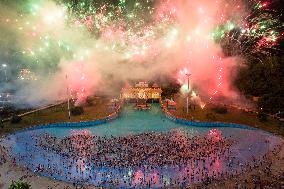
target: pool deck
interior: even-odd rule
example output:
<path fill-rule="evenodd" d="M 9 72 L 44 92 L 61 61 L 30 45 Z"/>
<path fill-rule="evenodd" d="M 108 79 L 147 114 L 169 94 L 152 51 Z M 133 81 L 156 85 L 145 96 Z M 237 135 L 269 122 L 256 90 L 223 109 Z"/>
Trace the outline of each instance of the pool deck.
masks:
<path fill-rule="evenodd" d="M 0 182 L 0 187 L 7 188 L 12 181 L 13 180 L 17 180 L 22 178 L 26 181 L 30 182 L 33 188 L 39 188 L 37 189 L 46 188 L 50 186 L 53 188 L 76 188 L 71 184 L 67 183 L 63 181 L 58 181 L 44 177 L 39 176 L 33 172 L 29 171 L 22 167 L 15 165 L 10 161 L 0 166 L 0 175 L 1 173 Z M 271 153 L 273 152 L 268 152 L 269 160 L 273 164 L 275 175 L 280 172 L 284 172 L 283 167 L 278 165 L 284 165 L 284 152 L 283 141 L 282 145 L 277 155 Z M 211 125 L 208 125 L 208 122 L 194 122 L 186 120 L 177 121 L 178 118 L 174 117 L 172 114 L 168 114 L 167 110 L 164 110 L 165 115 L 174 122 L 182 124 L 191 125 L 195 123 L 199 124 L 193 126 L 218 127 L 218 124 L 220 124 L 220 127 L 225 127 L 224 123 L 217 122 Z M 212 184 L 212 188 L 215 188 L 215 186 L 219 186 L 216 188 L 228 188 L 229 186 L 233 186 L 236 178 L 243 180 L 251 176 L 252 172 L 249 171 L 242 174 L 244 176 L 237 176 L 233 178 L 221 180 L 226 184 L 224 185 L 220 185 L 220 182 L 215 182 L 217 183 Z M 62 127 L 68 126 L 68 124 L 72 124 L 72 126 L 79 126 L 84 127 L 89 126 L 89 123 L 95 126 L 94 121 L 90 122 L 66 123 L 62 123 Z M 109 118 L 105 118 L 96 123 L 98 124 L 103 124 L 115 119 L 118 117 L 118 110 L 117 113 L 113 115 Z M 244 127 L 248 130 L 250 128 L 244 125 L 235 127 L 235 124 L 230 124 L 226 123 L 229 127 L 240 128 Z M 26 131 L 28 130 L 39 129 L 39 126 L 35 126 L 24 130 Z M 254 170 L 253 172 L 262 171 L 263 166 Z M 54 123 L 53 125 L 47 125 L 41 126 L 46 128 L 49 127 L 55 127 Z M 60 124 L 56 124 L 56 125 L 60 127 Z M 88 185 L 83 187 L 88 188 Z M 22 130 L 18 132 L 23 132 Z M 94 188 L 93 186 L 89 188 Z"/>

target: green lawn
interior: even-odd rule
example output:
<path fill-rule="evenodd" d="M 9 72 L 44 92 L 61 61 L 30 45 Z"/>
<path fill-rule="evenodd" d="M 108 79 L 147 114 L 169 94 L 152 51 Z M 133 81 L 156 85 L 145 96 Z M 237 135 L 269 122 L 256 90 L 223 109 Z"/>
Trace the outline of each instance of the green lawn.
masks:
<path fill-rule="evenodd" d="M 0 135 L 11 133 L 21 129 L 37 125 L 49 123 L 64 122 L 75 122 L 93 120 L 99 119 L 106 116 L 110 114 L 110 111 L 107 106 L 109 99 L 105 98 L 96 98 L 93 105 L 84 107 L 84 114 L 77 116 L 71 116 L 71 119 L 68 118 L 67 104 L 63 104 L 28 115 L 23 117 L 21 122 L 17 124 L 13 124 L 9 122 L 4 123 L 4 128 L 0 129 Z M 269 118 L 267 122 L 260 122 L 258 119 L 256 114 L 246 113 L 242 111 L 235 109 L 229 108 L 227 114 L 219 114 L 213 111 L 211 106 L 207 106 L 203 109 L 197 106 L 195 110 L 190 109 L 188 116 L 184 107 L 183 103 L 177 103 L 177 110 L 172 112 L 176 115 L 183 118 L 191 120 L 191 119 L 201 121 L 211 121 L 226 122 L 244 124 L 254 127 L 262 129 L 269 132 L 276 133 L 280 135 L 284 136 L 284 123 L 281 123 L 280 121 Z"/>
<path fill-rule="evenodd" d="M 110 111 L 107 106 L 109 99 L 105 98 L 97 98 L 93 101 L 93 105 L 88 105 L 84 107 L 84 112 L 82 115 L 76 116 L 71 116 L 71 118 L 69 121 L 67 103 L 63 104 L 53 107 L 34 113 L 27 115 L 23 117 L 21 122 L 16 124 L 13 124 L 9 122 L 4 123 L 4 128 L 0 128 L 0 135 L 2 135 L 14 132 L 24 128 L 30 127 L 36 125 L 51 123 L 62 122 L 75 122 L 93 120 L 99 119 L 108 115 L 109 115 Z"/>
<path fill-rule="evenodd" d="M 190 110 L 189 108 L 189 114 L 186 114 L 186 110 L 184 106 L 184 104 L 178 103 L 177 105 L 177 109 L 176 111 L 172 111 L 172 113 L 180 117 L 190 120 L 192 119 L 196 121 L 208 121 L 225 122 L 243 124 L 262 129 L 263 130 L 274 133 L 284 136 L 284 123 L 274 119 L 270 118 L 265 122 L 262 122 L 258 119 L 256 114 L 252 113 L 247 113 L 243 111 L 236 109 L 232 108 L 228 108 L 228 113 L 224 114 L 219 114 L 212 110 L 212 106 L 207 106 L 203 109 L 202 109 L 198 106 L 197 105 L 194 111 L 193 106 Z"/>

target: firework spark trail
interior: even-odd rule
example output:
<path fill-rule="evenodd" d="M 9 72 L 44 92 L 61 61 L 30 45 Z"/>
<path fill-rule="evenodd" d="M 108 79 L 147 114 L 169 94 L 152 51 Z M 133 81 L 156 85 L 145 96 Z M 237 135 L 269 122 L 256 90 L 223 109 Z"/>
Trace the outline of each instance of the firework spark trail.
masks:
<path fill-rule="evenodd" d="M 191 84 L 197 87 L 198 92 L 209 99 L 219 95 L 232 96 L 232 92 L 228 92 L 231 79 L 228 75 L 233 69 L 229 64 L 234 65 L 237 61 L 233 58 L 225 58 L 229 55 L 245 57 L 249 55 L 259 56 L 270 54 L 277 46 L 278 42 L 283 38 L 282 26 L 280 20 L 281 14 L 272 8 L 273 2 L 252 0 L 248 2 L 237 0 L 230 1 L 224 0 L 194 0 L 190 1 L 180 0 L 161 0 L 129 1 L 121 0 L 116 3 L 109 1 L 91 1 L 87 0 L 75 1 L 59 0 L 55 2 L 47 0 L 36 1 L 30 0 L 23 3 L 3 4 L 3 10 L 0 14 L 1 20 L 0 26 L 15 36 L 5 39 L 4 35 L 0 36 L 13 48 L 0 56 L 12 61 L 11 66 L 30 69 L 38 74 L 39 81 L 43 82 L 45 87 L 54 87 L 50 81 L 55 82 L 67 74 L 76 78 L 78 74 L 74 74 L 72 70 L 78 65 L 85 64 L 79 75 L 84 75 L 85 84 L 81 87 L 73 87 L 80 96 L 84 87 L 84 96 L 93 93 L 99 83 L 104 84 L 109 77 L 113 77 L 112 82 L 130 79 L 153 79 L 157 76 L 174 76 L 177 71 L 187 67 L 192 73 Z M 223 57 L 222 66 L 212 63 L 212 57 Z M 54 96 L 60 94 L 64 96 L 60 89 L 54 89 Z M 214 78 L 219 78 L 222 74 L 222 82 L 216 82 Z M 79 82 L 73 79 L 71 85 L 76 86 Z M 16 41 L 12 46 L 10 41 Z M 189 61 L 190 65 L 184 65 Z M 66 84 L 63 82 L 57 86 Z"/>

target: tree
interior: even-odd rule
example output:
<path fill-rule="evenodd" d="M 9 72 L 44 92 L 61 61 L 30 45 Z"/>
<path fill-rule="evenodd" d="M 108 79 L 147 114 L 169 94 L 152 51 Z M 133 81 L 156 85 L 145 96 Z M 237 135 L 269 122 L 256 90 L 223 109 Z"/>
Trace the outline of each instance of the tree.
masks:
<path fill-rule="evenodd" d="M 1 116 L 0 118 L 0 128 L 3 129 L 4 128 L 4 124 L 2 120 L 1 121 Z"/>
<path fill-rule="evenodd" d="M 20 122 L 21 122 L 22 118 L 16 114 L 15 114 L 12 116 L 11 123 L 16 124 Z"/>
<path fill-rule="evenodd" d="M 76 107 L 71 108 L 71 114 L 75 116 L 78 115 L 80 115 L 84 113 L 84 111 L 83 107 L 79 106 L 74 106 Z"/>
<path fill-rule="evenodd" d="M 20 181 L 15 182 L 13 181 L 11 185 L 10 185 L 8 189 L 31 189 L 31 185 L 28 183 L 20 180 Z"/>
<path fill-rule="evenodd" d="M 11 115 L 17 111 L 14 110 L 16 109 L 11 106 L 4 106 L 0 111 L 0 116 L 2 116 L 2 118 L 6 118 L 11 116 Z"/>
<path fill-rule="evenodd" d="M 213 111 L 219 114 L 226 114 L 228 111 L 226 107 L 218 107 L 220 106 L 212 108 Z"/>
<path fill-rule="evenodd" d="M 265 122 L 269 119 L 266 118 L 268 117 L 267 114 L 266 114 L 262 111 L 258 113 L 258 118 L 261 122 Z"/>
<path fill-rule="evenodd" d="M 167 97 L 168 98 L 177 93 L 178 92 L 179 92 L 181 86 L 179 85 L 181 84 L 179 84 L 174 81 L 169 81 L 169 82 L 166 86 L 162 86 L 162 94 L 160 94 L 164 97 Z"/>
<path fill-rule="evenodd" d="M 258 104 L 258 109 L 262 108 L 265 113 L 276 113 L 280 111 L 284 111 L 284 67 L 284 57 L 277 56 L 273 57 L 270 57 L 262 60 L 262 63 L 251 60 L 252 61 L 247 61 L 246 66 L 241 68 L 235 82 L 236 85 L 243 94 L 249 96 L 256 96 L 260 97 Z"/>
<path fill-rule="evenodd" d="M 86 98 L 86 101 L 87 105 L 92 106 L 94 103 L 94 98 L 93 98 L 89 96 Z"/>

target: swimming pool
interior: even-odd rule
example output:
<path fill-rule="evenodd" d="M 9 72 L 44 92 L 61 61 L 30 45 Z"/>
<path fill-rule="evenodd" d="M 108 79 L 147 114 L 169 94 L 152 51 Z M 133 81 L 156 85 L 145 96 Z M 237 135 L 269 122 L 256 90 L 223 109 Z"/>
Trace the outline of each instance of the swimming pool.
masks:
<path fill-rule="evenodd" d="M 235 141 L 230 148 L 232 158 L 221 158 L 215 161 L 214 165 L 209 165 L 210 156 L 204 165 L 209 175 L 213 175 L 215 171 L 233 173 L 241 168 L 241 165 L 251 162 L 253 158 L 258 158 L 262 156 L 276 145 L 281 142 L 281 139 L 269 133 L 260 130 L 225 127 L 211 128 L 213 127 L 198 127 L 188 126 L 176 123 L 166 118 L 159 105 L 160 104 L 153 104 L 151 110 L 147 111 L 135 111 L 132 104 L 124 106 L 120 116 L 114 121 L 99 125 L 81 128 L 79 127 L 60 127 L 29 130 L 17 133 L 8 137 L 6 142 L 10 144 L 13 156 L 17 158 L 17 163 L 28 167 L 32 170 L 36 170 L 39 165 L 48 168 L 44 171 L 38 172 L 41 175 L 69 182 L 75 182 L 99 186 L 112 187 L 129 188 L 139 186 L 140 180 L 151 181 L 151 187 L 172 186 L 170 185 L 181 186 L 183 175 L 196 174 L 201 166 L 197 161 L 197 166 L 194 166 L 196 162 L 193 162 L 193 166 L 180 168 L 173 167 L 159 168 L 148 170 L 136 168 L 126 168 L 121 170 L 105 168 L 104 167 L 95 169 L 90 163 L 86 164 L 84 157 L 80 158 L 76 162 L 55 152 L 48 152 L 36 146 L 34 135 L 48 134 L 63 139 L 77 133 L 87 132 L 92 135 L 111 137 L 109 136 L 118 137 L 154 132 L 161 133 L 166 133 L 170 131 L 177 130 L 191 137 L 198 136 L 205 136 L 213 132 L 212 130 L 216 131 L 223 137 L 229 138 Z M 198 174 L 189 184 L 200 182 Z M 57 171 L 51 173 L 48 169 L 56 169 Z M 83 171 L 78 173 L 78 165 Z M 73 163 L 73 167 L 66 167 L 69 165 Z M 118 181 L 113 183 L 112 179 Z M 232 161 L 236 162 L 233 165 Z"/>

